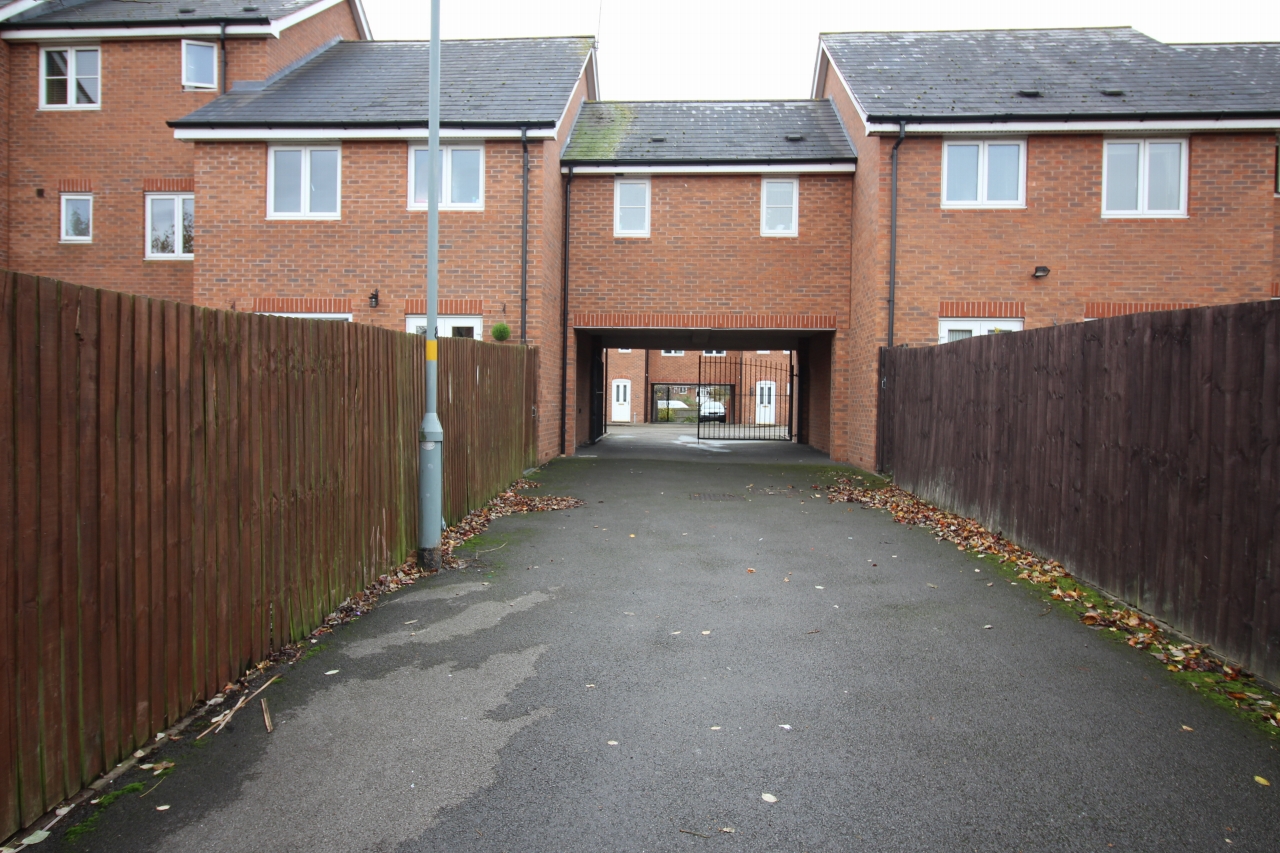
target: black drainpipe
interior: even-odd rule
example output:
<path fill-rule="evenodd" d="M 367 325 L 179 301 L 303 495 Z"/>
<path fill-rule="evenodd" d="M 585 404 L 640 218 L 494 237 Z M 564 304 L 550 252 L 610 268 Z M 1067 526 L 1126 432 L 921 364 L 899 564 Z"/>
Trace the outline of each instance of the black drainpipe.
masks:
<path fill-rule="evenodd" d="M 527 344 L 527 283 L 528 261 L 528 209 L 529 187 L 529 154 L 527 132 L 527 127 L 521 127 L 522 153 L 522 199 L 521 264 L 521 315 L 520 326 L 521 344 Z"/>
<path fill-rule="evenodd" d="M 898 175 L 898 150 L 905 138 L 905 122 L 900 122 L 900 132 L 891 152 L 891 211 L 890 234 L 889 283 L 887 344 L 891 348 L 894 344 L 895 293 L 896 287 L 896 262 Z"/>
<path fill-rule="evenodd" d="M 227 24 L 224 20 L 221 24 L 220 37 L 220 47 L 222 72 L 220 83 L 220 90 L 221 94 L 227 93 L 227 64 L 226 41 L 226 32 Z"/>
<path fill-rule="evenodd" d="M 573 177 L 573 167 L 570 165 L 564 187 L 563 211 L 562 268 L 562 358 L 561 371 L 562 375 L 560 400 L 561 404 L 560 433 L 560 455 L 566 455 L 567 405 L 567 334 L 569 314 L 568 302 L 569 286 L 569 256 L 570 236 L 569 232 L 570 212 L 570 188 Z"/>

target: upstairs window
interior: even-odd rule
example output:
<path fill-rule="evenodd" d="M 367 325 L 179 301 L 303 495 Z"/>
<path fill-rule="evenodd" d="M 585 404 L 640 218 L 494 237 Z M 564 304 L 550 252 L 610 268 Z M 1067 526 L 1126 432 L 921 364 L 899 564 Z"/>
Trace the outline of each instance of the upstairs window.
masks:
<path fill-rule="evenodd" d="M 146 225 L 147 241 L 145 257 L 149 259 L 172 260 L 188 260 L 194 258 L 194 196 L 190 194 L 149 194 L 146 198 Z"/>
<path fill-rule="evenodd" d="M 63 194 L 61 198 L 61 230 L 60 241 L 66 243 L 92 243 L 93 196 L 89 194 Z"/>
<path fill-rule="evenodd" d="M 484 160 L 484 148 L 478 145 L 453 145 L 440 147 L 441 169 L 439 209 L 483 210 Z M 427 209 L 429 202 L 428 184 L 429 170 L 429 151 L 427 146 L 410 145 L 409 164 L 409 209 Z"/>
<path fill-rule="evenodd" d="M 280 146 L 269 149 L 268 164 L 268 218 L 287 219 L 340 219 L 340 149 L 335 146 Z"/>
<path fill-rule="evenodd" d="M 40 63 L 40 109 L 100 109 L 100 52 L 98 47 L 83 48 L 45 48 L 41 50 Z"/>
<path fill-rule="evenodd" d="M 614 236 L 619 237 L 648 237 L 650 233 L 650 182 L 645 179 L 626 179 L 620 178 L 615 181 L 615 203 Z"/>
<path fill-rule="evenodd" d="M 798 232 L 798 179 L 763 179 L 762 184 L 761 213 L 761 236 L 796 236 Z"/>
<path fill-rule="evenodd" d="M 944 147 L 942 207 L 972 208 L 977 207 L 1011 208 L 1025 206 L 1025 142 L 1018 140 L 1002 140 L 994 141 L 975 140 L 945 143 Z"/>
<path fill-rule="evenodd" d="M 662 356 L 684 356 L 686 351 L 682 350 L 662 350 L 661 352 Z"/>
<path fill-rule="evenodd" d="M 1186 215 L 1187 183 L 1187 145 L 1185 140 L 1117 140 L 1104 143 L 1103 186 L 1103 217 L 1180 217 Z"/>
<path fill-rule="evenodd" d="M 217 47 L 214 43 L 182 40 L 182 86 L 201 89 L 216 89 L 218 85 L 217 62 Z"/>
<path fill-rule="evenodd" d="M 712 357 L 722 357 L 727 355 L 727 351 L 721 350 L 705 350 L 702 352 L 703 356 Z"/>

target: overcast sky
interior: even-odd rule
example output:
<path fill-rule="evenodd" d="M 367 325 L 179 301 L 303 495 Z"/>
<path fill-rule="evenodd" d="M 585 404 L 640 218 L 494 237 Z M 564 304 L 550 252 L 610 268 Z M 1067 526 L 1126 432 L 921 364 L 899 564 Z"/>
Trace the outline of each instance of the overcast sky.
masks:
<path fill-rule="evenodd" d="M 819 32 L 851 31 L 1110 26 L 1128 25 L 1165 42 L 1244 41 L 1280 41 L 1280 2 L 1273 0 L 1076 0 L 1051 3 L 1023 0 L 968 2 L 953 0 L 896 0 L 874 4 L 850 0 L 552 0 L 442 0 L 442 38 L 597 35 L 601 96 L 609 100 L 808 98 Z M 429 0 L 363 0 L 377 39 L 429 39 Z"/>

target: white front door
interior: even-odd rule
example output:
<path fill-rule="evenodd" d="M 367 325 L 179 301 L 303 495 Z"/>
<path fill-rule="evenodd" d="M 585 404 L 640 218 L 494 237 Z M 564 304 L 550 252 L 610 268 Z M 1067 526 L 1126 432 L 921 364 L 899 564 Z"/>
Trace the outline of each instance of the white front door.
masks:
<path fill-rule="evenodd" d="M 610 421 L 615 422 L 631 422 L 631 408 L 630 399 L 631 381 L 627 379 L 615 379 L 612 383 L 612 408 Z"/>
<path fill-rule="evenodd" d="M 756 424 L 771 425 L 775 423 L 775 401 L 776 383 L 772 381 L 759 381 L 756 385 Z"/>

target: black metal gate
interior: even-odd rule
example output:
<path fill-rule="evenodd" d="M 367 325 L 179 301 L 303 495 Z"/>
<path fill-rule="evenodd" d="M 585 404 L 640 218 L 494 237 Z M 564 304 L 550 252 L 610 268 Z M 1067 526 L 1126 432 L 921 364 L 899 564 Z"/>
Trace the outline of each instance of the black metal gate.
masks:
<path fill-rule="evenodd" d="M 793 391 L 795 378 L 791 353 L 774 352 L 752 358 L 737 352 L 709 355 L 705 353 L 699 357 L 699 377 L 694 401 L 697 409 L 697 432 L 699 438 L 733 440 L 791 440 L 793 433 Z"/>

